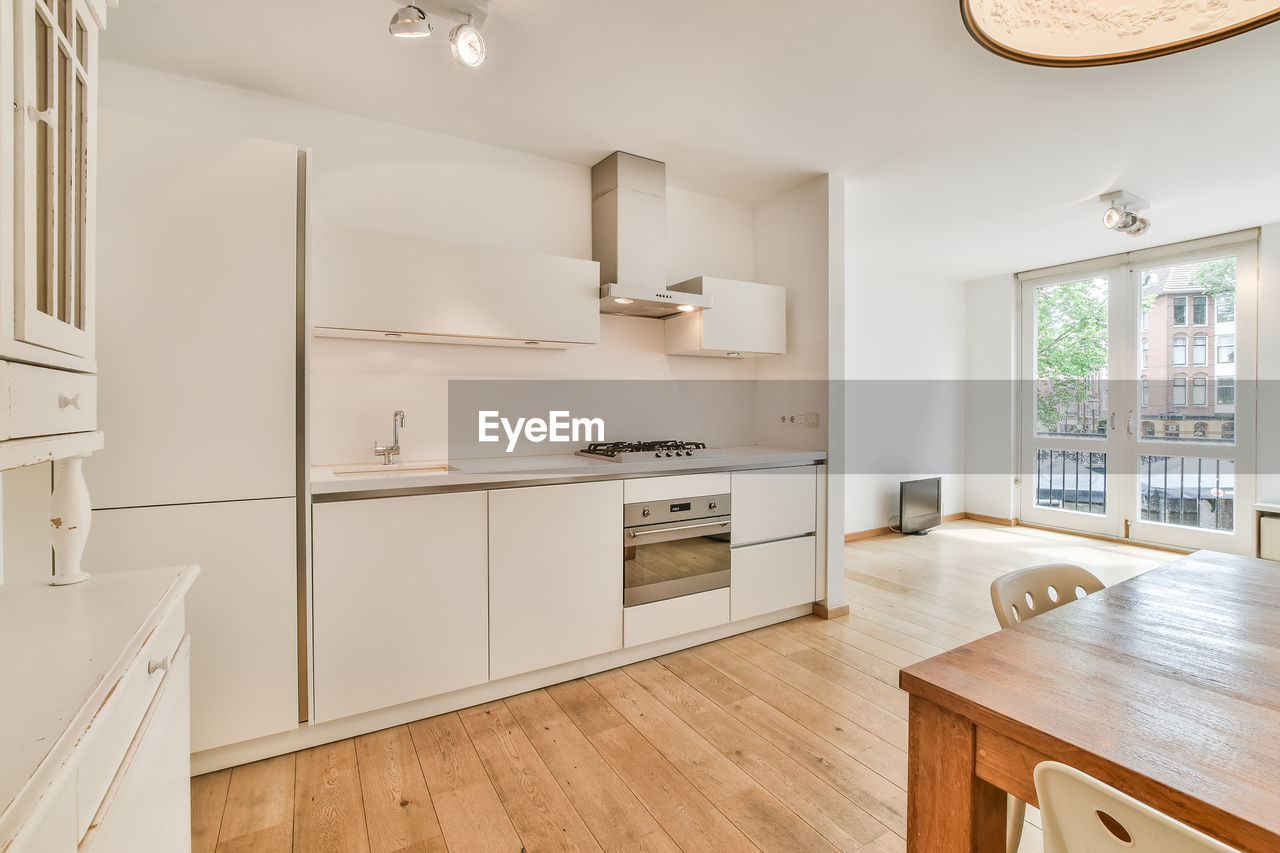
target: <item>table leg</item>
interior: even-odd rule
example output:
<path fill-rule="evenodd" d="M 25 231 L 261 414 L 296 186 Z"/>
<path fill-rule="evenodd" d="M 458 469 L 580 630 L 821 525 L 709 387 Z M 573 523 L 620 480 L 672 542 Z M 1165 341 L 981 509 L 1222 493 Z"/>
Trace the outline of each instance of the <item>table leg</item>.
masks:
<path fill-rule="evenodd" d="M 970 720 L 917 696 L 911 696 L 909 717 L 908 836 L 908 853 L 1004 853 L 1007 797 L 1005 792 L 976 776 L 976 727 Z"/>

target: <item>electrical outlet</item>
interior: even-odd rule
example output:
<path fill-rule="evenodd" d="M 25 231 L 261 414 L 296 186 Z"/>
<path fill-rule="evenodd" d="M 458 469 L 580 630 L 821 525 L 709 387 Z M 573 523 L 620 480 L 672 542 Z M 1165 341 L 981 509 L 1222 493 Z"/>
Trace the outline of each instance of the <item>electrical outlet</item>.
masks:
<path fill-rule="evenodd" d="M 800 412 L 798 413 L 788 413 L 780 415 L 780 424 L 787 426 L 810 427 L 819 427 L 820 419 L 819 413 L 815 412 Z"/>

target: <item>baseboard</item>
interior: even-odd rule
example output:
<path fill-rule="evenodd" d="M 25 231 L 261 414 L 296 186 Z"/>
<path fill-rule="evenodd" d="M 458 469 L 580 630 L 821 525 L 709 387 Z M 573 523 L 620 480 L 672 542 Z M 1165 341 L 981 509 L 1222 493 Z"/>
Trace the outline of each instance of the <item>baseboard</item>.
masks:
<path fill-rule="evenodd" d="M 331 721 L 305 725 L 282 733 L 194 753 L 191 757 L 191 775 L 195 776 L 353 737 L 489 702 L 671 653 L 810 614 L 818 606 L 806 604 L 749 619 L 606 654 L 484 684 L 447 694 Z"/>
<path fill-rule="evenodd" d="M 850 606 L 848 603 L 831 607 L 817 603 L 813 604 L 813 614 L 824 619 L 833 619 L 849 615 L 850 611 Z"/>
<path fill-rule="evenodd" d="M 1163 545 L 1119 537 L 1076 531 L 1022 521 L 1018 521 L 1018 525 L 1023 527 L 1085 538 L 1094 540 L 1143 548 L 1182 555 L 1193 553 L 1195 549 L 1184 548 Z"/>
<path fill-rule="evenodd" d="M 892 533 L 895 531 L 890 527 L 882 527 L 845 534 L 844 541 L 848 543 L 867 539 Z M 971 516 L 963 512 L 947 514 L 943 516 L 943 523 L 948 522 L 962 520 Z"/>
<path fill-rule="evenodd" d="M 1012 518 L 1005 518 L 974 513 L 965 513 L 964 517 L 970 520 L 991 524 L 1006 526 L 1017 526 L 1019 523 L 1018 519 Z"/>

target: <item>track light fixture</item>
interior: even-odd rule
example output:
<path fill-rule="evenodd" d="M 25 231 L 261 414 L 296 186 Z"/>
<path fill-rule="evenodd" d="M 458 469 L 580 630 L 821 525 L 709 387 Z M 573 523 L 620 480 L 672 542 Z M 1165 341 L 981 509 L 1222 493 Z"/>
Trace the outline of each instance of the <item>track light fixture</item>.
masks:
<path fill-rule="evenodd" d="M 1150 222 L 1135 211 L 1147 206 L 1146 202 L 1122 190 L 1117 190 L 1099 196 L 1099 200 L 1108 206 L 1102 218 L 1102 224 L 1108 229 L 1136 236 L 1143 234 L 1149 228 Z"/>
<path fill-rule="evenodd" d="M 489 0 L 414 0 L 413 4 L 401 6 L 392 19 L 388 29 L 391 35 L 400 38 L 423 38 L 431 35 L 434 28 L 428 15 L 457 22 L 449 36 L 451 51 L 456 61 L 465 68 L 471 69 L 478 68 L 486 59 L 486 44 L 479 30 L 488 16 Z"/>
<path fill-rule="evenodd" d="M 416 5 L 407 5 L 402 7 L 394 14 L 388 27 L 389 33 L 396 38 L 422 38 L 429 37 L 432 33 L 434 28 L 423 10 Z"/>

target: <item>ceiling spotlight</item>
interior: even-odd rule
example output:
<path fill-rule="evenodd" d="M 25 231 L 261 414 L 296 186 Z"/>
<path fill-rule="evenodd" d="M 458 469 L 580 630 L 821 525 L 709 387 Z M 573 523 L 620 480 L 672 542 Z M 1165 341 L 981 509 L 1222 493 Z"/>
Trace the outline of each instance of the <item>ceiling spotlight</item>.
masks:
<path fill-rule="evenodd" d="M 1103 223 L 1106 228 L 1113 230 L 1127 231 L 1136 225 L 1138 221 L 1138 217 L 1135 213 L 1115 207 L 1111 207 L 1105 213 L 1103 217 Z"/>
<path fill-rule="evenodd" d="M 485 43 L 478 29 L 472 22 L 470 15 L 467 21 L 454 28 L 450 34 L 450 44 L 454 58 L 462 65 L 467 68 L 477 68 L 485 61 L 486 55 Z"/>
<path fill-rule="evenodd" d="M 434 29 L 424 11 L 415 5 L 407 5 L 400 8 L 393 16 L 388 28 L 391 35 L 398 38 L 422 38 L 429 37 Z"/>
<path fill-rule="evenodd" d="M 1102 218 L 1102 224 L 1108 229 L 1136 236 L 1144 233 L 1149 228 L 1150 222 L 1135 212 L 1149 206 L 1145 201 L 1123 190 L 1115 190 L 1099 196 L 1099 201 L 1108 206 Z"/>

